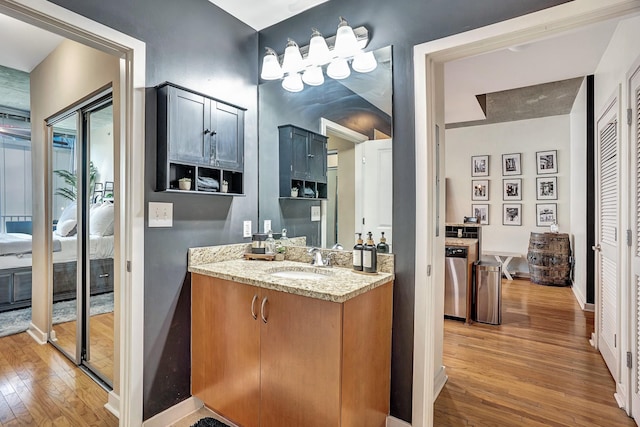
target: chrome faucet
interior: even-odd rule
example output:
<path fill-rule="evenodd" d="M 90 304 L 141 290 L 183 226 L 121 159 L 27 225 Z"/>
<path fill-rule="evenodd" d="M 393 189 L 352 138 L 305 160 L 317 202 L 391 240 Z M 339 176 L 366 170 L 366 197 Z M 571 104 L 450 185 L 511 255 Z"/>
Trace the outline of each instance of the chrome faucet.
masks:
<path fill-rule="evenodd" d="M 331 261 L 333 253 L 328 253 L 324 259 L 323 258 L 321 249 L 315 247 L 311 247 L 307 252 L 312 255 L 311 265 L 319 267 L 331 267 L 332 265 Z"/>

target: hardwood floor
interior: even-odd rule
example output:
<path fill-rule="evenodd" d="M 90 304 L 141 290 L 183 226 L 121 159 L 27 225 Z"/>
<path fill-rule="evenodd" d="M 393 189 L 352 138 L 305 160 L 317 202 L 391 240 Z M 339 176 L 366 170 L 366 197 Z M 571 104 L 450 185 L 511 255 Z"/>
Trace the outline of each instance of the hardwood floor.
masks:
<path fill-rule="evenodd" d="M 114 427 L 118 425 L 118 419 L 102 407 L 107 402 L 107 393 L 90 378 L 71 363 L 58 351 L 50 345 L 39 345 L 25 333 L 0 338 L 0 427 L 17 426 L 97 426 Z"/>
<path fill-rule="evenodd" d="M 593 314 L 580 310 L 570 287 L 552 287 L 537 285 L 522 280 L 502 281 L 503 311 L 502 325 L 496 326 L 476 323 L 466 326 L 462 322 L 445 319 L 444 344 L 444 361 L 449 379 L 435 404 L 435 426 L 635 426 L 635 422 L 618 408 L 613 396 L 615 385 L 599 353 L 588 342 L 593 330 Z"/>

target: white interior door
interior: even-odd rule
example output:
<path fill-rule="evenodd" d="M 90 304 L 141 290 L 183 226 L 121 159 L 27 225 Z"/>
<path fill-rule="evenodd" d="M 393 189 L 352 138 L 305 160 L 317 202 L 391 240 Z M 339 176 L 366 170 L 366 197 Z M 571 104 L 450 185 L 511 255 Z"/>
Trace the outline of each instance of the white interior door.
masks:
<path fill-rule="evenodd" d="M 640 359 L 640 241 L 640 65 L 631 76 L 629 83 L 630 107 L 632 112 L 630 134 L 633 158 L 631 174 L 633 178 L 633 198 L 632 202 L 633 212 L 631 217 L 634 224 L 633 228 L 632 266 L 632 295 L 633 301 L 630 308 L 633 315 L 632 338 L 632 344 L 631 414 L 635 419 L 637 424 L 640 425 L 640 392 L 640 371 L 639 367 Z"/>
<path fill-rule="evenodd" d="M 596 165 L 597 172 L 596 181 L 596 240 L 595 253 L 597 302 L 597 345 L 615 381 L 619 382 L 620 377 L 619 354 L 619 326 L 620 322 L 618 306 L 619 292 L 618 288 L 619 268 L 618 239 L 619 227 L 619 151 L 618 98 L 617 96 L 608 103 L 605 111 L 600 117 L 597 124 L 597 132 Z"/>
<path fill-rule="evenodd" d="M 356 163 L 360 162 L 361 172 L 359 181 L 356 177 L 356 194 L 359 201 L 356 207 L 356 232 L 362 232 L 364 240 L 368 231 L 372 232 L 375 243 L 379 243 L 382 231 L 392 252 L 393 249 L 392 222 L 393 187 L 392 172 L 392 139 L 380 139 L 367 141 L 357 146 Z"/>

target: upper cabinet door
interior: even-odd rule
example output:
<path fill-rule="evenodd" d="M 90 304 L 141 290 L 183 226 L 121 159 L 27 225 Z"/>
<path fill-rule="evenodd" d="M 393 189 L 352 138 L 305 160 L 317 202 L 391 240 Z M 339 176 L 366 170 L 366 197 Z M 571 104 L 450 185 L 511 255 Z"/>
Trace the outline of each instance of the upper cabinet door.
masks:
<path fill-rule="evenodd" d="M 310 133 L 308 142 L 309 148 L 308 159 L 309 179 L 313 181 L 327 183 L 327 142 L 326 137 L 316 134 Z"/>
<path fill-rule="evenodd" d="M 291 132 L 292 168 L 291 170 L 293 179 L 300 179 L 304 180 L 309 177 L 308 164 L 308 132 L 295 128 L 291 128 Z"/>
<path fill-rule="evenodd" d="M 211 153 L 211 159 L 215 162 L 214 166 L 235 171 L 243 171 L 243 148 L 244 132 L 243 119 L 244 111 L 238 109 L 234 107 L 218 102 L 211 100 L 211 119 L 213 132 L 212 137 L 215 142 L 212 145 L 214 152 Z"/>
<path fill-rule="evenodd" d="M 169 146 L 168 153 L 169 160 L 189 162 L 200 164 L 210 164 L 209 160 L 211 155 L 211 140 L 209 132 L 211 128 L 210 115 L 210 105 L 209 100 L 199 95 L 174 87 L 168 87 L 169 96 L 168 105 L 169 112 L 168 129 L 167 128 Z"/>

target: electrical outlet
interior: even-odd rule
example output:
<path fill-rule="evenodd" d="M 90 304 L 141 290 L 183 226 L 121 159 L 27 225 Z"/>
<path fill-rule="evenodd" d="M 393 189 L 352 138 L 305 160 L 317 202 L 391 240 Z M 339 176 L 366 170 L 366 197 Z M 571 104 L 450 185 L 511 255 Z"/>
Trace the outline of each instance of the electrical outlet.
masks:
<path fill-rule="evenodd" d="M 264 233 L 269 233 L 267 232 L 272 231 L 271 224 L 271 220 L 264 220 L 264 224 L 263 227 Z"/>
<path fill-rule="evenodd" d="M 172 227 L 173 211 L 173 203 L 149 202 L 148 207 L 148 216 L 149 214 L 148 225 L 150 227 Z"/>
<path fill-rule="evenodd" d="M 252 237 L 252 229 L 251 231 L 252 225 L 250 220 L 247 220 L 243 222 L 243 238 Z"/>

